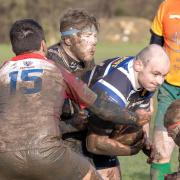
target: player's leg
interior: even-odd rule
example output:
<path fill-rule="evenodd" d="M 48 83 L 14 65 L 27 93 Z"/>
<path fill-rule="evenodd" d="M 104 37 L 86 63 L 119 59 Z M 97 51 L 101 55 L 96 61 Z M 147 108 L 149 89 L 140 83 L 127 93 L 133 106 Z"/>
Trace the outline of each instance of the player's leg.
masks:
<path fill-rule="evenodd" d="M 0 155 L 0 180 L 29 180 L 29 176 L 28 179 L 26 175 L 27 166 L 26 155 L 25 157 L 26 152 L 24 151 L 12 151 L 14 150 L 7 152 L 1 152 Z M 14 144 L 13 145 L 14 147 Z"/>
<path fill-rule="evenodd" d="M 165 82 L 159 90 L 158 97 L 158 108 L 155 120 L 155 124 L 153 138 L 157 151 L 158 154 L 156 156 L 154 161 L 151 166 L 151 179 L 154 180 L 164 180 L 164 175 L 170 173 L 171 173 L 170 163 L 171 155 L 175 146 L 174 141 L 168 135 L 166 130 L 164 126 L 164 115 L 167 109 L 167 108 L 171 103 L 173 101 L 177 98 L 177 88 L 166 83 Z"/>
<path fill-rule="evenodd" d="M 104 179 L 100 174 L 99 172 L 95 170 L 93 166 L 90 166 L 89 170 L 83 178 L 82 180 L 104 180 Z"/>
<path fill-rule="evenodd" d="M 112 167 L 101 169 L 98 170 L 98 172 L 101 176 L 103 179 L 104 180 L 121 180 L 121 175 L 120 166 L 115 166 L 117 167 Z"/>
<path fill-rule="evenodd" d="M 158 154 L 157 153 L 156 158 L 154 161 L 151 165 L 151 179 L 154 180 L 164 180 L 164 175 L 167 174 L 171 173 L 171 168 L 170 161 L 171 155 L 175 146 L 175 144 L 173 140 L 168 135 L 166 131 L 161 129 L 162 130 L 155 129 L 154 134 L 154 141 Z"/>

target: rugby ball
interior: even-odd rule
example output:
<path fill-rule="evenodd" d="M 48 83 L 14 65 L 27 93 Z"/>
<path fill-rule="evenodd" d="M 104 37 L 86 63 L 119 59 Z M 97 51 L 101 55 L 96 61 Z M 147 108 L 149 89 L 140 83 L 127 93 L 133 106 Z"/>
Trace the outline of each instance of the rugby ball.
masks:
<path fill-rule="evenodd" d="M 143 131 L 142 127 L 130 125 L 117 125 L 115 129 L 113 131 L 110 136 L 110 138 L 114 139 L 121 143 L 125 145 L 127 145 L 131 146 L 135 144 L 141 139 L 143 138 Z"/>

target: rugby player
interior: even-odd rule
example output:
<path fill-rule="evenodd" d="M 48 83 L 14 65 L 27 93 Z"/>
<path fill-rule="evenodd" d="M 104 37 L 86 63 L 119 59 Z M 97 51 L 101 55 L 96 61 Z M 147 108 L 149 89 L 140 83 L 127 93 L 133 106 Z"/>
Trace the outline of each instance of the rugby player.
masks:
<path fill-rule="evenodd" d="M 95 67 L 91 72 L 89 80 L 89 85 L 94 92 L 103 91 L 106 93 L 110 101 L 117 103 L 121 109 L 127 109 L 132 112 L 135 112 L 140 115 L 143 114 L 147 114 L 150 120 L 152 113 L 150 106 L 150 100 L 153 96 L 154 92 L 163 82 L 165 77 L 168 72 L 169 68 L 169 59 L 167 55 L 161 46 L 157 45 L 150 45 L 145 48 L 134 57 L 117 57 L 112 59 L 108 59 L 99 65 L 95 66 Z M 142 128 L 140 128 L 135 131 L 137 134 L 132 133 L 134 131 L 133 127 L 125 126 L 117 126 L 113 124 L 110 125 L 93 115 L 90 119 L 88 126 L 89 130 L 89 134 L 87 138 L 87 147 L 90 152 L 101 155 L 109 155 L 95 158 L 97 156 L 94 156 L 94 161 L 99 163 L 99 167 L 106 166 L 111 163 L 111 167 L 117 167 L 117 159 L 115 156 L 134 155 L 142 149 L 147 150 L 149 156 L 151 156 L 151 152 L 151 147 L 149 143 L 143 141 Z M 127 132 L 128 134 L 127 128 L 131 129 L 131 135 L 128 140 Z M 130 141 L 131 146 L 130 147 L 128 141 Z M 161 62 L 157 64 L 157 60 Z M 151 157 L 150 157 L 149 161 L 152 161 Z M 125 136 L 126 138 L 121 137 Z"/>

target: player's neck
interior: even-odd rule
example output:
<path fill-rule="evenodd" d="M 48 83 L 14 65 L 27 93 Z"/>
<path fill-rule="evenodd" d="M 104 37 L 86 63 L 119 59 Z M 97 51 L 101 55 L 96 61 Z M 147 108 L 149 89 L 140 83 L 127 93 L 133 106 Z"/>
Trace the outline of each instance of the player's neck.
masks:
<path fill-rule="evenodd" d="M 78 62 L 79 62 L 79 61 L 71 51 L 69 47 L 64 45 L 65 44 L 62 44 L 62 48 L 63 48 L 66 54 L 74 60 Z"/>
<path fill-rule="evenodd" d="M 138 72 L 134 71 L 134 75 L 135 79 L 134 77 L 135 81 L 135 86 L 137 90 L 143 89 L 141 88 L 143 87 L 139 84 L 138 77 Z"/>

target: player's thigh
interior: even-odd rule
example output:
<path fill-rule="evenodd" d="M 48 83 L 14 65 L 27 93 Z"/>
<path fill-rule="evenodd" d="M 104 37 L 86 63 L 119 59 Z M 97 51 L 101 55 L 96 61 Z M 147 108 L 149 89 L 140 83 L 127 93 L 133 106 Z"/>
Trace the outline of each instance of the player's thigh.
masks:
<path fill-rule="evenodd" d="M 101 169 L 98 170 L 99 174 L 102 176 L 103 180 L 121 180 L 121 175 L 120 166 L 115 166 L 117 167 L 112 167 Z"/>
<path fill-rule="evenodd" d="M 31 157 L 33 161 L 31 161 L 31 171 L 33 174 L 34 179 L 41 180 L 83 180 L 81 179 L 86 180 L 86 175 L 90 178 L 87 180 L 101 180 L 101 179 L 97 172 L 86 158 L 79 154 L 74 152 L 69 148 L 64 146 L 64 147 L 57 146 L 56 148 L 55 146 L 50 148 L 39 151 L 38 150 L 33 152 L 31 152 L 30 157 Z"/>
<path fill-rule="evenodd" d="M 104 180 L 102 176 L 100 175 L 98 171 L 95 170 L 93 166 L 90 166 L 89 170 L 85 176 L 84 176 L 82 180 Z"/>
<path fill-rule="evenodd" d="M 26 169 L 26 165 L 28 165 L 25 163 L 23 155 L 25 153 L 21 153 L 21 151 L 13 151 L 11 152 L 6 152 L 0 153 L 0 180 L 26 180 L 26 179 L 23 173 Z"/>

